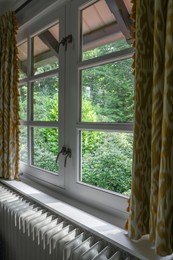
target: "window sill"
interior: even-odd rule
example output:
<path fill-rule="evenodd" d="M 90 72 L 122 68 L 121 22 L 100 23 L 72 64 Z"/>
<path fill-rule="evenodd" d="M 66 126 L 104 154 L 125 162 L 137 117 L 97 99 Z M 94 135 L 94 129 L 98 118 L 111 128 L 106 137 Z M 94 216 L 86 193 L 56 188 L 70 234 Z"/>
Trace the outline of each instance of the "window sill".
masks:
<path fill-rule="evenodd" d="M 126 251 L 140 259 L 144 260 L 149 259 L 155 260 L 162 259 L 169 260 L 173 259 L 173 255 L 165 257 L 160 257 L 155 254 L 153 249 L 148 239 L 148 236 L 146 236 L 142 239 L 136 242 L 129 239 L 126 232 L 122 229 L 105 221 L 104 221 L 73 206 L 48 194 L 39 190 L 39 188 L 33 188 L 33 183 L 27 184 L 21 181 L 9 181 L 1 180 L 1 182 L 5 184 L 11 188 L 37 202 L 67 219 L 82 227 L 87 230 L 102 238 L 116 246 Z"/>

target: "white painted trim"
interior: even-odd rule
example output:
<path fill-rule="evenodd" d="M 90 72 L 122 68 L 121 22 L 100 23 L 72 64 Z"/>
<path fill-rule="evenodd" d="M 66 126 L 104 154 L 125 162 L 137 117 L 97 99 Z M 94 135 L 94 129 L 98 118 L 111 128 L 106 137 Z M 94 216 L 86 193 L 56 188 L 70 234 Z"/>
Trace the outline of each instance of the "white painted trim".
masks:
<path fill-rule="evenodd" d="M 91 59 L 79 62 L 78 65 L 78 70 L 82 70 L 90 68 L 97 66 L 104 65 L 113 62 L 122 61 L 120 60 L 131 58 L 134 52 L 133 48 L 128 48 L 123 50 L 101 56 Z"/>
<path fill-rule="evenodd" d="M 65 36 L 65 19 L 64 21 L 65 13 L 65 6 L 62 6 L 59 8 L 56 7 L 59 6 L 58 0 L 57 2 L 40 14 L 40 13 L 35 17 L 20 27 L 18 38 L 18 42 L 24 42 L 26 39 L 28 42 L 28 57 L 27 64 L 28 72 L 27 79 L 21 81 L 20 84 L 26 81 L 28 88 L 28 98 L 27 96 L 28 104 L 27 112 L 28 116 L 28 120 L 21 122 L 21 125 L 27 126 L 28 136 L 28 165 L 21 162 L 21 171 L 24 171 L 25 173 L 37 178 L 42 178 L 46 183 L 50 183 L 55 184 L 58 186 L 64 187 L 64 161 L 62 158 L 59 162 L 59 174 L 54 174 L 48 171 L 42 170 L 39 168 L 32 165 L 32 154 L 33 140 L 32 131 L 33 127 L 43 127 L 58 128 L 59 138 L 59 150 L 64 144 L 64 100 L 65 78 L 64 73 L 65 69 L 63 59 L 64 61 L 64 47 L 59 54 L 59 62 L 60 60 L 59 68 L 51 71 L 45 72 L 41 74 L 37 75 L 32 75 L 32 61 L 31 57 L 32 51 L 32 37 L 45 29 L 55 24 L 59 21 L 60 26 L 60 30 L 59 35 L 60 39 Z M 58 122 L 32 121 L 32 113 L 33 115 L 32 106 L 32 83 L 38 80 L 58 75 L 59 85 L 59 100 L 57 105 L 59 106 L 59 115 Z"/>
<path fill-rule="evenodd" d="M 80 130 L 85 130 L 83 129 L 92 130 L 119 131 L 132 132 L 133 128 L 133 123 L 121 124 L 91 123 L 86 123 L 80 122 L 80 97 L 81 93 L 80 88 L 80 83 L 79 70 L 83 69 L 83 68 L 95 66 L 103 60 L 103 63 L 119 60 L 120 57 L 123 58 L 131 57 L 132 53 L 132 48 L 126 50 L 85 61 L 81 62 L 80 47 L 81 49 L 79 32 L 80 28 L 79 19 L 80 13 L 79 11 L 81 8 L 80 4 L 83 4 L 87 2 L 86 0 L 80 0 L 78 1 L 72 1 L 71 6 L 71 12 L 73 15 L 73 19 L 71 19 L 71 27 L 69 28 L 68 35 L 70 32 L 73 36 L 73 43 L 69 47 L 67 54 L 68 62 L 71 66 L 71 72 L 70 77 L 71 81 L 68 87 L 68 94 L 67 99 L 69 106 L 67 113 L 68 122 L 67 123 L 69 130 L 67 136 L 69 145 L 72 150 L 72 157 L 69 161 L 65 173 L 66 177 L 68 177 L 66 189 L 66 194 L 74 197 L 75 198 L 79 197 L 81 201 L 92 204 L 93 207 L 97 207 L 103 210 L 105 210 L 111 214 L 114 210 L 114 214 L 121 214 L 122 220 L 125 215 L 127 216 L 126 210 L 127 206 L 127 197 L 105 190 L 89 185 L 79 182 L 80 166 L 80 153 L 79 149 L 80 145 Z"/>
<path fill-rule="evenodd" d="M 32 82 L 44 79 L 55 76 L 58 76 L 59 73 L 59 69 L 54 69 L 56 70 L 53 70 L 42 73 L 28 77 L 28 78 L 30 81 L 31 82 Z"/>
<path fill-rule="evenodd" d="M 133 123 L 87 123 L 81 122 L 83 123 L 78 123 L 76 124 L 77 130 L 103 130 L 108 131 L 125 132 L 132 132 L 133 130 Z"/>
<path fill-rule="evenodd" d="M 53 128 L 58 128 L 59 124 L 57 120 L 57 122 L 55 121 L 56 122 L 50 121 L 21 121 L 21 125 L 23 125 L 33 127 L 39 127 L 50 128 L 48 127 Z"/>

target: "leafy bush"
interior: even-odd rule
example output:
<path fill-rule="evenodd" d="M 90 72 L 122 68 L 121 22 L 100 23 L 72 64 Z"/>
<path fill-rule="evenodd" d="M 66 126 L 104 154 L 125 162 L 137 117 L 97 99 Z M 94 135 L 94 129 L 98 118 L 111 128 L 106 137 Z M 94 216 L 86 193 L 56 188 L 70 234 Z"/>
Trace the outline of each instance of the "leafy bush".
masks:
<path fill-rule="evenodd" d="M 82 181 L 86 183 L 106 189 L 120 193 L 125 193 L 130 190 L 131 182 L 131 176 L 132 154 L 132 135 L 121 133 L 108 133 L 98 132 L 100 133 L 89 131 L 85 131 L 83 135 L 82 149 Z M 87 139 L 90 139 L 90 142 L 85 143 Z"/>

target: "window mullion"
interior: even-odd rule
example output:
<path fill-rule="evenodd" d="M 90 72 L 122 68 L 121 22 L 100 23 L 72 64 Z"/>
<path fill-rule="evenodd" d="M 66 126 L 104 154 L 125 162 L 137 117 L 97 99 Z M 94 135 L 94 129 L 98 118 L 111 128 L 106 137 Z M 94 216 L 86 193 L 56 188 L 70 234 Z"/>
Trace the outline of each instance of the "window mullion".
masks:
<path fill-rule="evenodd" d="M 30 76 L 29 79 L 30 82 L 33 82 L 37 80 L 40 80 L 48 78 L 52 76 L 52 77 L 57 75 L 58 73 L 59 75 L 59 69 L 56 69 L 49 71 L 36 75 Z"/>
<path fill-rule="evenodd" d="M 101 65 L 107 64 L 113 62 L 119 61 L 125 59 L 131 58 L 134 52 L 134 50 L 133 48 L 129 48 L 127 49 L 121 50 L 113 53 L 107 54 L 103 56 L 98 57 L 83 61 L 79 62 L 78 65 L 78 70 L 81 70 L 90 68 Z"/>
<path fill-rule="evenodd" d="M 31 37 L 28 37 L 28 64 L 27 69 L 28 67 L 27 78 L 28 96 L 27 105 L 28 103 L 27 111 L 28 109 L 28 122 L 32 120 L 32 90 L 31 83 L 29 79 L 31 77 L 32 71 L 32 52 L 33 50 L 32 41 Z M 31 129 L 29 123 L 27 128 L 28 134 L 28 162 L 30 166 L 32 162 L 32 147 L 33 147 L 32 143 L 33 141 Z"/>
<path fill-rule="evenodd" d="M 77 130 L 86 130 L 107 131 L 124 132 L 132 132 L 133 130 L 133 123 L 78 123 L 77 126 Z"/>

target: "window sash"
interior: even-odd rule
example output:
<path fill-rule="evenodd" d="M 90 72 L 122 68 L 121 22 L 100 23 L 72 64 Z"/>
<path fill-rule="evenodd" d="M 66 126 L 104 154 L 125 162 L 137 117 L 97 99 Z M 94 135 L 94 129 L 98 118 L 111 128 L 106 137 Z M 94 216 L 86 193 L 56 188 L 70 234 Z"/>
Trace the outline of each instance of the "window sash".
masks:
<path fill-rule="evenodd" d="M 32 40 L 34 36 L 47 29 L 51 27 L 59 22 L 60 27 L 59 36 L 61 39 L 65 33 L 65 23 L 64 19 L 65 13 L 65 8 L 66 7 L 62 6 L 51 11 L 51 15 L 49 14 L 44 14 L 46 18 L 40 17 L 36 17 L 35 21 L 31 21 L 28 27 L 29 35 L 26 30 L 21 29 L 18 36 L 19 42 L 19 46 L 23 42 L 27 41 L 27 58 L 27 77 L 20 80 L 19 87 L 26 83 L 28 92 L 27 99 L 27 121 L 21 121 L 21 125 L 27 127 L 28 137 L 28 163 L 20 162 L 20 167 L 22 171 L 32 177 L 37 178 L 44 181 L 48 183 L 54 184 L 60 187 L 64 187 L 64 171 L 63 162 L 60 161 L 59 166 L 59 170 L 58 174 L 55 174 L 46 170 L 36 167 L 32 165 L 32 148 L 33 144 L 32 129 L 40 127 L 43 128 L 57 128 L 59 131 L 59 148 L 64 144 L 64 110 L 63 106 L 64 102 L 64 70 L 65 72 L 64 65 L 64 50 L 62 49 L 59 55 L 59 62 L 61 65 L 56 69 L 44 72 L 36 75 L 32 75 L 32 62 L 33 44 Z M 32 84 L 37 81 L 56 76 L 58 75 L 59 85 L 59 100 L 57 105 L 59 106 L 59 115 L 58 121 L 33 121 L 32 101 L 33 97 L 32 92 Z"/>
<path fill-rule="evenodd" d="M 42 74 L 32 76 L 31 69 L 28 69 L 28 78 L 20 80 L 20 84 L 27 83 L 30 90 L 31 88 L 31 83 L 37 80 L 58 74 L 60 82 L 59 113 L 60 117 L 58 122 L 32 121 L 31 100 L 31 93 L 29 93 L 28 102 L 29 106 L 28 111 L 28 120 L 20 123 L 28 127 L 28 142 L 29 144 L 28 151 L 31 152 L 31 127 L 54 127 L 60 129 L 59 142 L 61 148 L 64 144 L 72 149 L 72 158 L 67 160 L 67 165 L 64 169 L 64 157 L 60 158 L 61 170 L 58 177 L 43 170 L 38 169 L 28 164 L 21 163 L 21 170 L 36 180 L 40 179 L 41 183 L 46 184 L 52 184 L 52 187 L 56 186 L 56 191 L 62 192 L 66 195 L 92 206 L 114 214 L 118 214 L 122 215 L 126 218 L 127 197 L 122 195 L 83 183 L 79 180 L 80 154 L 79 150 L 80 144 L 80 130 L 97 130 L 121 132 L 133 132 L 133 123 L 88 123 L 80 122 L 80 102 L 79 75 L 80 71 L 86 68 L 90 68 L 94 66 L 132 57 L 133 49 L 131 48 L 114 53 L 109 54 L 89 60 L 81 61 L 79 30 L 80 26 L 79 21 L 79 12 L 82 7 L 91 3 L 85 0 L 76 0 L 54 9 L 39 17 L 37 21 L 30 24 L 30 35 L 28 37 L 30 43 L 28 47 L 28 51 L 31 51 L 31 37 L 44 28 L 51 24 L 55 24 L 59 15 L 60 33 L 60 39 L 67 35 L 72 34 L 73 38 L 72 44 L 69 44 L 66 51 L 62 47 L 58 58 L 62 61 L 59 68 L 53 71 L 46 72 Z M 25 31 L 21 30 L 21 34 L 17 37 L 21 40 L 26 39 L 26 35 Z M 29 68 L 31 68 L 31 60 L 28 56 Z M 65 14 L 65 8 L 66 10 L 66 21 L 64 20 Z M 31 153 L 29 156 L 29 160 L 31 163 Z M 65 111 L 63 107 L 65 102 Z M 64 189 L 58 188 L 60 187 L 64 187 Z M 69 16 L 72 12 L 72 17 Z"/>

